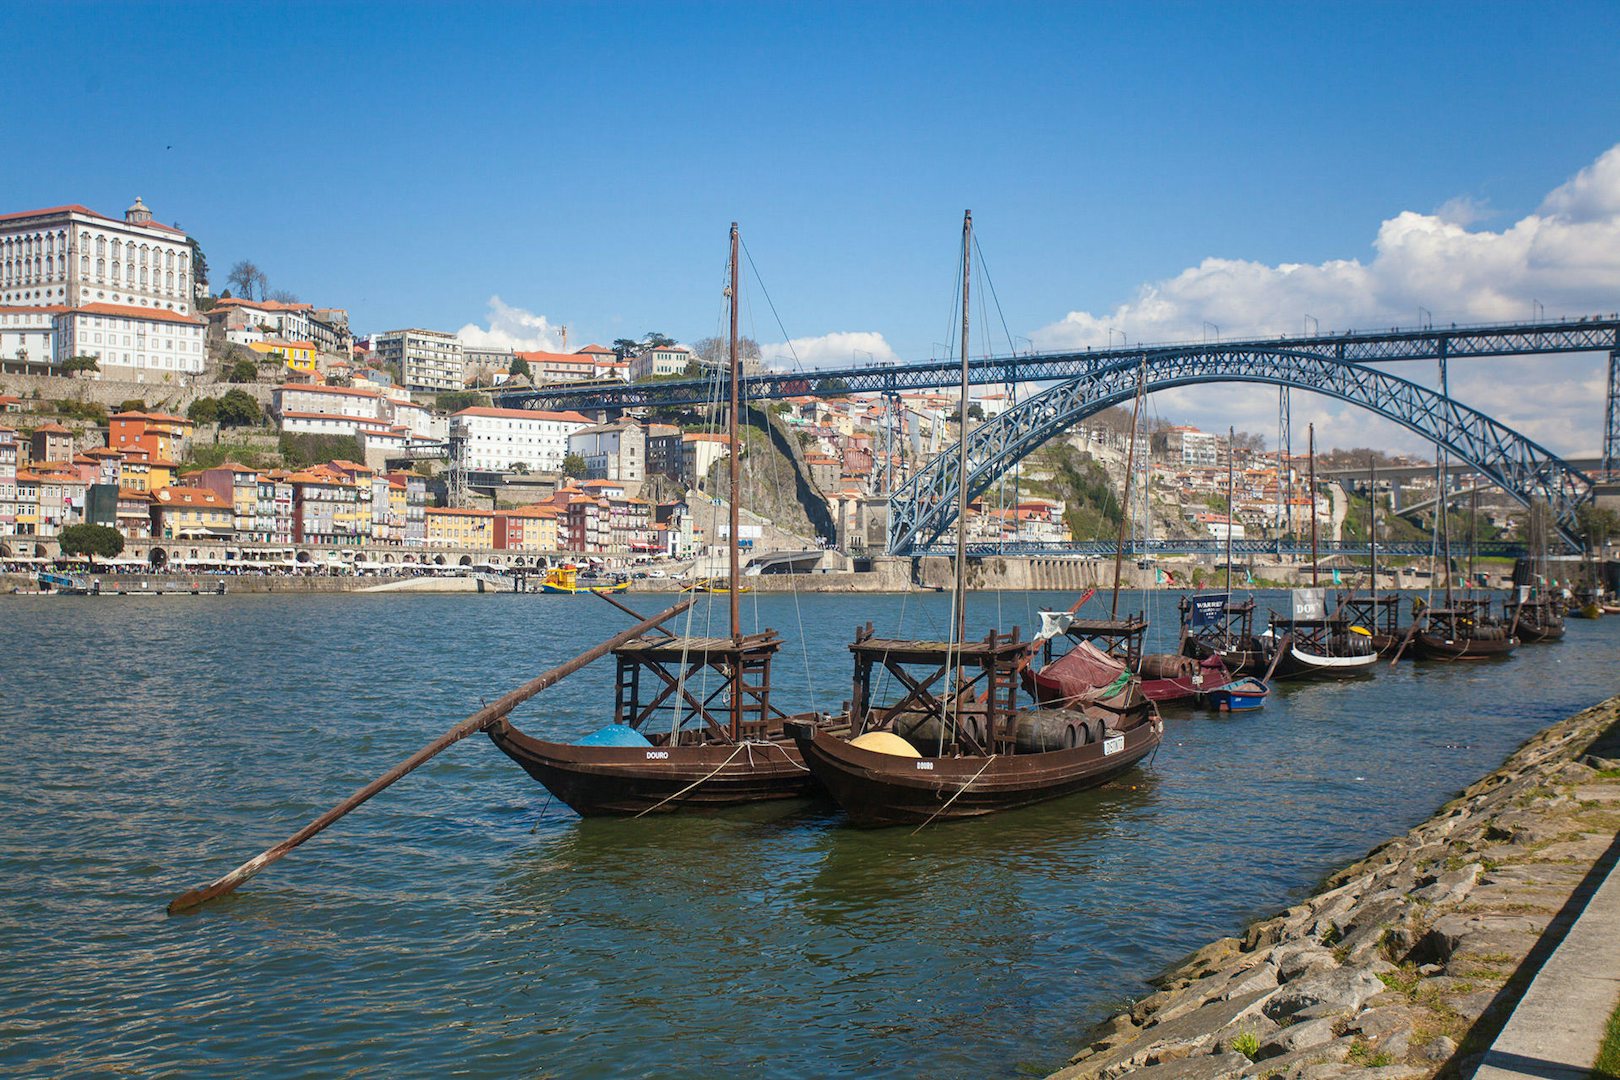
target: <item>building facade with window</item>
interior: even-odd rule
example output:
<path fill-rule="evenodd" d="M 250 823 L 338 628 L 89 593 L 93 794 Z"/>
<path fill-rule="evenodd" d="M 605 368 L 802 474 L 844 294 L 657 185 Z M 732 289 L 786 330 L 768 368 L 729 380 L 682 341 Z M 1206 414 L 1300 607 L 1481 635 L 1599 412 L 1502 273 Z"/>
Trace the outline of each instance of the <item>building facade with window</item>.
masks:
<path fill-rule="evenodd" d="M 560 471 L 570 450 L 570 434 L 591 426 L 591 421 L 580 413 L 472 407 L 453 414 L 451 418 L 451 442 L 464 441 L 465 464 L 470 469 L 506 471 L 520 464 L 534 471 Z"/>
<path fill-rule="evenodd" d="M 437 392 L 462 390 L 465 382 L 466 366 L 462 342 L 452 334 L 420 329 L 406 329 L 386 332 L 377 336 L 374 343 L 382 362 L 397 364 L 406 389 Z"/>

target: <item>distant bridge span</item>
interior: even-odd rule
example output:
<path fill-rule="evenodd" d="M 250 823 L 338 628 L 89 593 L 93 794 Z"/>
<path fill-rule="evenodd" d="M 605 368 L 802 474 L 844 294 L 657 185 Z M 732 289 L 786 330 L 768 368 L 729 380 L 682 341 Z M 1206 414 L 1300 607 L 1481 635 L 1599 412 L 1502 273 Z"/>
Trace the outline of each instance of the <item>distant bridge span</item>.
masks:
<path fill-rule="evenodd" d="M 1536 499 L 1548 503 L 1561 537 L 1576 548 L 1575 518 L 1577 507 L 1592 497 L 1592 480 L 1539 445 L 1489 417 L 1425 387 L 1370 367 L 1283 349 L 1264 350 L 1247 345 L 1205 346 L 1197 350 L 1128 356 L 1047 389 L 968 432 L 968 498 L 977 498 L 1021 459 L 1076 422 L 1135 396 L 1140 371 L 1146 393 L 1199 383 L 1250 382 L 1300 388 L 1366 408 L 1440 445 L 1526 506 Z M 889 498 L 889 551 L 903 555 L 930 548 L 956 519 L 958 453 L 953 447 L 935 457 Z"/>
<path fill-rule="evenodd" d="M 1060 381 L 1088 375 L 1125 361 L 1199 355 L 1211 351 L 1254 354 L 1296 353 L 1344 363 L 1360 364 L 1542 355 L 1584 352 L 1620 352 L 1620 316 L 1594 316 L 1571 320 L 1316 334 L 1226 342 L 1174 343 L 982 358 L 970 362 L 970 382 L 979 385 Z M 950 387 L 960 383 L 960 363 L 952 360 L 873 365 L 808 372 L 760 374 L 744 378 L 744 396 L 758 400 L 822 393 L 894 393 Z M 555 386 L 496 394 L 497 403 L 505 407 L 557 410 L 703 404 L 714 397 L 713 379 L 699 378 L 641 382 L 621 385 Z"/>

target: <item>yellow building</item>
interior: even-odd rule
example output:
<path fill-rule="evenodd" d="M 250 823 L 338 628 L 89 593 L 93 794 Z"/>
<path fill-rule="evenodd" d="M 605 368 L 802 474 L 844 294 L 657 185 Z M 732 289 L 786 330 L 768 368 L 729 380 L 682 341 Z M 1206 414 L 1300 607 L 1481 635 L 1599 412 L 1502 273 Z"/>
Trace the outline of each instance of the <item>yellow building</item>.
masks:
<path fill-rule="evenodd" d="M 548 504 L 539 504 L 496 513 L 494 547 L 501 550 L 529 553 L 554 552 L 559 550 L 558 508 Z"/>
<path fill-rule="evenodd" d="M 168 540 L 194 538 L 230 538 L 233 534 L 233 506 L 208 488 L 171 485 L 158 489 L 153 495 L 153 537 Z"/>
<path fill-rule="evenodd" d="M 427 508 L 425 512 L 426 546 L 469 549 L 490 549 L 494 547 L 495 512 L 476 509 Z"/>
<path fill-rule="evenodd" d="M 392 543 L 403 542 L 409 508 L 409 495 L 407 486 L 402 482 L 390 479 L 387 481 L 388 495 L 388 518 L 390 525 Z"/>
<path fill-rule="evenodd" d="M 273 355 L 281 358 L 290 372 L 313 379 L 316 371 L 316 350 L 314 344 L 308 341 L 285 341 L 272 339 L 249 343 L 249 348 L 263 355 Z"/>

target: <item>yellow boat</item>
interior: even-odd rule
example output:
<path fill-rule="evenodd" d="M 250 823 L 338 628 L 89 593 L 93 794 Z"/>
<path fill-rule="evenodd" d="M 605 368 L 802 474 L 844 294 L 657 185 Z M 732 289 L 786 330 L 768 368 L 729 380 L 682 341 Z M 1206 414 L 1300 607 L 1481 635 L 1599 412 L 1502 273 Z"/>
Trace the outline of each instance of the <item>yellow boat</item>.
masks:
<path fill-rule="evenodd" d="M 628 581 L 605 585 L 581 585 L 578 580 L 578 567 L 572 564 L 565 564 L 547 570 L 541 584 L 541 592 L 571 594 L 591 592 L 605 594 L 621 593 L 628 590 Z"/>
<path fill-rule="evenodd" d="M 694 593 L 725 594 L 731 592 L 725 579 L 715 578 L 710 578 L 694 582 L 683 587 L 681 592 Z M 745 594 L 751 592 L 751 587 L 745 585 L 738 589 L 738 594 Z"/>

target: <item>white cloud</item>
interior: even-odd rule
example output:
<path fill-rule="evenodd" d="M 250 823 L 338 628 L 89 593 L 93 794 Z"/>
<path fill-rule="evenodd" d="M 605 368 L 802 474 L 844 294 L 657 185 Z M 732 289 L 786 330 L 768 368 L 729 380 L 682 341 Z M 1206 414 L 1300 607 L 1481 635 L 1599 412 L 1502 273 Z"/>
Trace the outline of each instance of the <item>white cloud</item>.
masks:
<path fill-rule="evenodd" d="M 1487 201 L 1478 199 L 1467 195 L 1458 195 L 1440 205 L 1434 212 L 1435 216 L 1448 223 L 1465 227 L 1492 216 L 1492 211 Z"/>
<path fill-rule="evenodd" d="M 900 359 L 881 333 L 873 331 L 834 332 L 815 337 L 795 338 L 788 342 L 761 344 L 762 361 L 769 367 L 793 369 L 799 366 L 812 369 L 849 366 L 859 364 L 896 362 Z"/>
<path fill-rule="evenodd" d="M 518 351 L 562 351 L 562 337 L 559 329 L 546 316 L 506 304 L 497 294 L 488 300 L 488 327 L 469 322 L 457 331 L 456 335 L 465 345 L 495 348 L 508 348 Z"/>
<path fill-rule="evenodd" d="M 1372 260 L 1338 259 L 1316 264 L 1277 264 L 1213 257 L 1170 278 L 1141 286 L 1134 297 L 1101 314 L 1078 310 L 1032 333 L 1037 347 L 1050 350 L 1105 346 L 1122 333 L 1132 342 L 1202 340 L 1213 323 L 1226 340 L 1302 332 L 1310 315 L 1323 330 L 1417 325 L 1420 305 L 1437 322 L 1489 322 L 1529 318 L 1537 301 L 1551 316 L 1613 311 L 1620 296 L 1620 146 L 1615 146 L 1547 196 L 1538 209 L 1498 231 L 1469 228 L 1486 208 L 1466 197 L 1451 200 L 1433 214 L 1405 211 L 1382 222 L 1374 236 Z M 1604 399 L 1600 361 L 1583 357 L 1512 361 L 1482 361 L 1452 366 L 1453 395 L 1563 453 L 1592 452 L 1599 440 Z M 1338 424 L 1327 445 L 1353 445 L 1363 433 L 1398 437 L 1403 448 L 1418 449 L 1420 441 L 1387 425 L 1370 424 L 1353 410 L 1351 431 Z M 1166 395 L 1164 411 L 1186 404 L 1190 422 L 1225 427 L 1197 406 L 1207 393 L 1186 390 Z M 1433 374 L 1405 365 L 1400 374 L 1423 383 Z M 1266 410 L 1252 390 L 1246 397 L 1255 420 Z"/>

